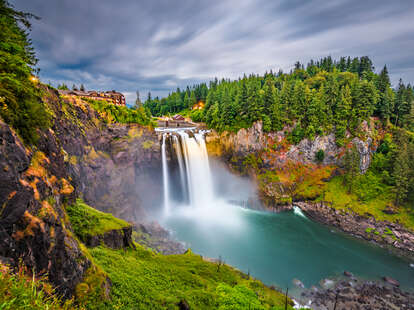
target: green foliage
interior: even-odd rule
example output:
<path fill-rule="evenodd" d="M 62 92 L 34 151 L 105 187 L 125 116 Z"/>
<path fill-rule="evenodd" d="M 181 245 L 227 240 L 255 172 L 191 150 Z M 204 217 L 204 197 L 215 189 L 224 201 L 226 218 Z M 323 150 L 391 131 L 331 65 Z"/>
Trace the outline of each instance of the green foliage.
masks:
<path fill-rule="evenodd" d="M 204 117 L 204 115 L 203 110 L 193 110 L 190 114 L 191 120 L 195 122 L 202 122 Z"/>
<path fill-rule="evenodd" d="M 294 143 L 292 144 L 297 144 L 304 138 L 305 134 L 303 129 L 299 123 L 298 125 L 296 125 L 288 137 L 289 142 Z"/>
<path fill-rule="evenodd" d="M 20 272 L 17 274 L 9 274 L 7 271 L 1 270 L 0 275 L 0 309 L 5 310 L 41 310 L 45 309 L 56 310 L 60 310 L 73 309 L 73 306 L 70 300 L 64 304 L 57 298 L 53 294 L 52 290 L 48 284 L 42 280 L 36 280 L 32 277 L 28 277 L 24 273 Z"/>
<path fill-rule="evenodd" d="M 129 124 L 132 123 L 136 123 L 142 125 L 153 126 L 155 125 L 152 120 L 150 114 L 143 106 L 133 109 L 123 106 L 117 106 L 113 104 L 107 102 L 103 100 L 95 100 L 84 98 L 84 100 L 90 103 L 95 110 L 101 114 L 108 123 L 125 123 Z"/>
<path fill-rule="evenodd" d="M 240 309 L 267 309 L 262 306 L 259 300 L 254 291 L 250 290 L 250 289 L 243 285 L 237 285 L 233 287 L 226 284 L 219 284 L 216 289 L 216 292 L 218 296 L 218 302 L 220 305 L 217 309 L 221 310 Z"/>
<path fill-rule="evenodd" d="M 325 154 L 323 150 L 321 149 L 319 149 L 315 154 L 315 158 L 317 162 L 321 162 L 319 163 L 323 162 L 324 158 L 325 158 Z"/>
<path fill-rule="evenodd" d="M 120 229 L 130 226 L 130 224 L 107 213 L 104 213 L 93 208 L 84 203 L 81 199 L 77 199 L 75 204 L 74 204 L 65 208 L 68 215 L 73 229 L 75 233 L 81 241 L 86 241 L 89 236 L 101 235 L 108 231 Z"/>
<path fill-rule="evenodd" d="M 256 309 L 269 309 L 274 306 L 278 308 L 284 306 L 284 297 L 281 293 L 266 287 L 260 282 L 246 276 L 229 266 L 222 264 L 218 270 L 217 264 L 205 261 L 198 255 L 192 254 L 191 251 L 182 255 L 170 255 L 166 256 L 148 251 L 137 245 L 137 249 L 119 250 L 113 250 L 102 247 L 93 248 L 89 250 L 97 264 L 101 266 L 110 278 L 112 283 L 111 300 L 106 302 L 99 300 L 92 306 L 98 309 L 178 309 L 178 305 L 181 300 L 185 300 L 192 309 L 237 309 L 224 307 L 231 301 L 243 303 L 247 301 L 261 307 Z M 287 309 L 292 309 L 290 304 Z"/>
<path fill-rule="evenodd" d="M 0 0 L 0 114 L 1 118 L 15 129 L 27 143 L 35 143 L 38 138 L 37 129 L 46 128 L 50 125 L 50 115 L 40 97 L 40 91 L 36 86 L 37 80 L 33 75 L 33 67 L 36 63 L 36 61 L 31 43 L 28 39 L 28 31 L 31 26 L 28 19 L 34 16 L 33 15 L 17 11 L 11 8 L 6 0 Z"/>

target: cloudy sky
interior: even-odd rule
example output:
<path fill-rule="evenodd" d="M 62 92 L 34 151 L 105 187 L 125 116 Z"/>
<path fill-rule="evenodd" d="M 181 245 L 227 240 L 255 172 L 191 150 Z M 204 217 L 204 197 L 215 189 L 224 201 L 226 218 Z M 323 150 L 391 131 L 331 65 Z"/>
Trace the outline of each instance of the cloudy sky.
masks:
<path fill-rule="evenodd" d="M 134 102 L 137 88 L 144 98 L 147 92 L 162 96 L 178 87 L 209 80 L 215 77 L 237 78 L 245 73 L 262 73 L 269 69 L 289 71 L 297 60 L 306 63 L 310 60 L 326 56 L 370 56 L 378 70 L 387 63 L 394 85 L 401 76 L 405 82 L 414 82 L 414 1 L 408 0 L 212 0 L 205 1 L 183 0 L 10 0 L 17 9 L 31 12 L 42 18 L 34 23 L 31 36 L 37 52 L 42 80 L 56 85 L 63 82 L 69 85 L 82 83 L 89 89 L 109 90 L 114 89 L 125 93 L 130 104 Z"/>

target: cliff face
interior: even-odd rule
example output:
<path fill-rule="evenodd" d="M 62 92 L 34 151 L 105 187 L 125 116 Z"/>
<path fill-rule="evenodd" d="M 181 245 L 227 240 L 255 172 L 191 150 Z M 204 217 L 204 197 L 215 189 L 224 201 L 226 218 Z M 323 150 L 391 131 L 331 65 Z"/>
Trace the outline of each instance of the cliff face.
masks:
<path fill-rule="evenodd" d="M 82 196 L 87 203 L 104 211 L 110 211 L 116 215 L 131 220 L 141 219 L 146 213 L 142 206 L 143 199 L 152 199 L 157 206 L 157 172 L 160 167 L 159 141 L 156 134 L 150 129 L 133 125 L 110 125 L 105 122 L 105 115 L 99 115 L 85 102 L 59 98 L 57 92 L 44 88 L 44 98 L 53 116 L 53 126 L 39 133 L 40 138 L 36 146 L 26 146 L 13 130 L 0 119 L 0 261 L 16 267 L 21 264 L 37 274 L 47 274 L 50 281 L 61 295 L 69 298 L 73 293 L 76 286 L 83 278 L 91 264 L 80 244 L 74 236 L 65 208 L 75 203 L 76 198 Z"/>
<path fill-rule="evenodd" d="M 318 150 L 323 150 L 325 155 L 322 164 L 325 165 L 341 165 L 341 157 L 346 149 L 337 146 L 334 134 L 323 136 L 317 136 L 314 140 L 304 139 L 296 145 L 288 143 L 285 131 L 265 133 L 263 131 L 261 122 L 256 122 L 253 126 L 248 129 L 242 129 L 235 133 L 230 133 L 226 132 L 219 134 L 214 131 L 207 135 L 206 140 L 209 149 L 209 153 L 213 155 L 229 157 L 234 155 L 239 156 L 245 156 L 251 153 L 261 152 L 270 149 L 274 150 L 264 158 L 264 164 L 279 168 L 283 168 L 287 163 L 291 162 L 303 164 L 315 164 L 316 160 L 315 156 Z M 367 123 L 364 123 L 363 126 L 368 134 L 365 140 L 356 137 L 350 142 L 357 147 L 360 157 L 360 169 L 364 174 L 369 166 L 371 160 L 371 156 L 376 147 L 370 134 Z"/>

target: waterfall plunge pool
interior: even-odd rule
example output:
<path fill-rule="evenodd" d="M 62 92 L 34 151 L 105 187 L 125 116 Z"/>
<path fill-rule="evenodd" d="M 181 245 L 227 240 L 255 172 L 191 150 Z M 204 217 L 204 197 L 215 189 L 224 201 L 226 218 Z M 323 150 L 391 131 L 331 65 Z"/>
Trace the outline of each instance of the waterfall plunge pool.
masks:
<path fill-rule="evenodd" d="M 344 271 L 349 271 L 359 278 L 380 281 L 382 276 L 389 276 L 399 280 L 403 289 L 414 289 L 414 269 L 408 260 L 398 257 L 379 247 L 346 235 L 309 220 L 298 208 L 291 212 L 273 213 L 256 211 L 235 206 L 228 201 L 238 201 L 246 199 L 246 186 L 238 184 L 239 180 L 235 176 L 223 178 L 223 174 L 215 175 L 219 169 L 211 169 L 202 132 L 189 135 L 188 129 L 163 131 L 163 152 L 166 152 L 166 137 L 170 136 L 177 164 L 171 166 L 165 161 L 163 181 L 169 192 L 164 194 L 164 218 L 161 222 L 171 231 L 176 239 L 182 242 L 196 253 L 211 258 L 221 258 L 227 263 L 259 279 L 265 283 L 283 288 L 289 287 L 293 293 L 295 289 L 293 280 L 298 279 L 308 288 L 319 283 L 324 278 L 336 279 L 341 277 Z M 232 190 L 227 191 L 222 188 L 233 186 Z"/>
<path fill-rule="evenodd" d="M 352 272 L 355 276 L 369 280 L 381 280 L 381 276 L 390 276 L 399 280 L 403 288 L 411 290 L 414 286 L 414 269 L 407 260 L 398 257 L 379 247 L 332 230 L 291 211 L 276 214 L 251 210 L 218 202 L 213 211 L 206 211 L 188 210 L 189 206 L 180 207 L 170 216 L 165 219 L 164 225 L 172 231 L 176 239 L 183 242 L 196 253 L 207 257 L 216 258 L 220 257 L 227 263 L 261 280 L 268 285 L 275 285 L 281 288 L 294 288 L 293 279 L 299 279 L 308 288 L 319 283 L 322 279 L 342 277 L 344 271 Z"/>

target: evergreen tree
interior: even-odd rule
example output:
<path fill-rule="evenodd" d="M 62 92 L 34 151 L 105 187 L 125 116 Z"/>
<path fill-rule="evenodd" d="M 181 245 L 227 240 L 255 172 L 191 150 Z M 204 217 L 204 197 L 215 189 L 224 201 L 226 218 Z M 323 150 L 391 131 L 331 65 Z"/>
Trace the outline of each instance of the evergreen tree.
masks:
<path fill-rule="evenodd" d="M 360 168 L 360 156 L 357 149 L 355 145 L 353 145 L 352 148 L 347 150 L 344 156 L 344 168 L 345 172 L 344 179 L 344 184 L 348 187 L 348 191 L 350 194 L 353 190 L 354 184 L 356 178 L 359 174 Z"/>
<path fill-rule="evenodd" d="M 283 129 L 284 123 L 284 119 L 280 102 L 280 96 L 278 91 L 276 90 L 274 94 L 274 100 L 273 104 L 271 108 L 271 112 L 270 116 L 271 120 L 271 127 L 273 131 L 278 131 Z"/>
<path fill-rule="evenodd" d="M 85 89 L 85 88 L 83 84 L 81 84 L 80 87 L 80 91 L 83 91 L 84 93 Z"/>
<path fill-rule="evenodd" d="M 270 116 L 270 115 L 272 111 L 272 107 L 274 103 L 275 92 L 275 88 L 271 79 L 270 78 L 266 80 L 264 97 L 263 102 L 264 100 L 264 106 L 263 111 L 264 115 Z M 269 120 L 270 122 L 270 117 Z"/>
<path fill-rule="evenodd" d="M 138 90 L 136 92 L 136 98 L 134 106 L 134 109 L 138 110 L 138 109 L 142 107 L 142 103 L 140 98 L 140 94 Z"/>
<path fill-rule="evenodd" d="M 405 144 L 400 146 L 395 160 L 393 173 L 395 184 L 394 190 L 395 192 L 395 204 L 399 205 L 403 203 L 407 197 L 409 191 L 411 179 L 410 176 L 410 159 L 409 154 L 407 148 L 407 144 Z"/>
<path fill-rule="evenodd" d="M 194 91 L 192 91 L 190 97 L 190 101 L 189 105 L 190 103 L 189 108 L 191 109 L 197 102 L 196 96 Z"/>
<path fill-rule="evenodd" d="M 345 136 L 348 125 L 348 122 L 352 105 L 352 100 L 350 88 L 347 84 L 346 86 L 341 88 L 340 94 L 340 98 L 336 110 L 335 108 L 335 113 L 334 117 L 335 121 L 335 131 L 336 141 L 338 145 L 342 146 L 344 141 Z"/>

